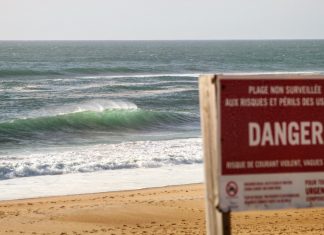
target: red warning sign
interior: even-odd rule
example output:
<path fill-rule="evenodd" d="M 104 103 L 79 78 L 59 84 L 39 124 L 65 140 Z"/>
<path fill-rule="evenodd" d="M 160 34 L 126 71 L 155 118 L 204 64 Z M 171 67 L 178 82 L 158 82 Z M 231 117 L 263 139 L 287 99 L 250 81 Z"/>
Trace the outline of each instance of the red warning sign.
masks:
<path fill-rule="evenodd" d="M 272 209 L 294 207 L 303 207 L 324 206 L 324 78 L 311 76 L 262 75 L 242 76 L 224 76 L 216 76 L 216 102 L 218 117 L 218 149 L 219 163 L 221 167 L 219 174 L 220 208 L 225 211 L 232 210 L 245 210 Z"/>
<path fill-rule="evenodd" d="M 314 172 L 324 171 L 324 79 L 282 79 L 278 78 L 272 79 L 238 79 L 230 78 L 219 80 L 220 120 L 221 153 L 222 175 L 273 173 Z"/>
<path fill-rule="evenodd" d="M 311 207 L 324 207 L 324 76 L 320 75 L 295 74 L 291 75 L 276 74 L 262 75 L 258 74 L 248 75 L 236 74 L 234 75 L 209 75 L 201 76 L 199 80 L 201 121 L 204 144 L 204 158 L 207 194 L 206 194 L 208 229 L 216 234 L 219 232 L 218 228 L 227 228 L 218 223 L 216 226 L 214 222 L 225 221 L 220 217 L 223 212 L 237 211 Z M 227 212 L 222 216 L 228 216 Z"/>

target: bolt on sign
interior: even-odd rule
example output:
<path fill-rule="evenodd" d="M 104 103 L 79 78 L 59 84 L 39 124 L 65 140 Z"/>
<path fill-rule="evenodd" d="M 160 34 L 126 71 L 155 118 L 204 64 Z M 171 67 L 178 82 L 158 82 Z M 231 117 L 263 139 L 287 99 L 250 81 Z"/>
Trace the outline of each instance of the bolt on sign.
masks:
<path fill-rule="evenodd" d="M 208 228 L 209 234 L 221 234 L 221 222 L 216 229 L 215 222 L 222 221 L 222 215 L 226 212 L 235 211 L 311 207 L 324 206 L 324 76 L 316 75 L 272 75 L 219 75 L 201 76 L 199 80 L 200 90 L 200 104 L 204 142 L 205 169 L 207 194 Z"/>

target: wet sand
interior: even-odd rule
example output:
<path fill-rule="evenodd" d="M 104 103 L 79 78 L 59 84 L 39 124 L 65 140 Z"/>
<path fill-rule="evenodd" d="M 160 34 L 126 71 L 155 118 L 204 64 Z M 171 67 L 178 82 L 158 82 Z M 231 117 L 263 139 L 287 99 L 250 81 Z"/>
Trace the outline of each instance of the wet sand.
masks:
<path fill-rule="evenodd" d="M 205 234 L 204 193 L 203 185 L 198 184 L 187 185 L 129 191 L 55 197 L 9 201 L 0 202 L 0 235 L 25 234 L 35 234 L 47 235 L 112 234 Z M 298 210 L 287 210 L 256 212 L 248 212 L 232 213 L 233 234 L 295 234 L 300 235 L 317 234 L 324 234 L 324 209 L 300 209 Z"/>

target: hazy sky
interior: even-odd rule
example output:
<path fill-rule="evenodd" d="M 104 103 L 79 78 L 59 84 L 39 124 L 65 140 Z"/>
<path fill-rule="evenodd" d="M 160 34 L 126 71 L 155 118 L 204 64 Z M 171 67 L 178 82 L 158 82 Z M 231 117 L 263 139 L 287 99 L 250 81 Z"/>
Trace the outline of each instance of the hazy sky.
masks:
<path fill-rule="evenodd" d="M 121 39 L 125 40 L 158 39 L 294 39 L 317 38 L 324 39 L 324 0 L 0 0 L 0 40 L 45 40 L 49 39 L 56 40 L 62 39 L 69 40 L 116 40 Z"/>

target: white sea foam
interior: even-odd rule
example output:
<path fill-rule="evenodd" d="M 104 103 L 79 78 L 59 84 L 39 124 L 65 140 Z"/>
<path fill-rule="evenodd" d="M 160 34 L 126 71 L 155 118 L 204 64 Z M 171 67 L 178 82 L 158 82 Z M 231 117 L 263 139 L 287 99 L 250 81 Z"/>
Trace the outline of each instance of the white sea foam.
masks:
<path fill-rule="evenodd" d="M 90 101 L 84 102 L 82 103 L 74 104 L 63 106 L 59 108 L 62 112 L 59 114 L 64 114 L 72 112 L 77 112 L 90 111 L 101 112 L 105 110 L 135 110 L 137 109 L 137 105 L 131 102 L 122 100 L 92 100 Z"/>
<path fill-rule="evenodd" d="M 83 172 L 92 172 L 106 170 L 111 170 L 137 168 L 157 168 L 167 166 L 202 163 L 201 138 L 192 138 L 190 139 L 182 139 L 159 141 L 147 141 L 125 142 L 117 144 L 102 144 L 90 146 L 80 146 L 76 147 L 48 149 L 29 152 L 27 150 L 22 153 L 14 154 L 14 156 L 8 155 L 2 156 L 0 167 L 0 179 L 8 179 L 12 178 L 45 175 L 50 175 L 65 174 Z"/>
<path fill-rule="evenodd" d="M 102 98 L 124 98 L 143 97 L 156 95 L 177 93 L 191 91 L 197 91 L 197 89 L 195 88 L 168 88 L 170 89 L 153 90 L 141 91 L 140 93 L 136 91 L 120 92 L 119 92 L 116 94 L 100 94 L 99 97 Z"/>
<path fill-rule="evenodd" d="M 103 78 L 108 79 L 129 78 L 147 78 L 166 77 L 199 77 L 200 74 L 196 73 L 191 73 L 193 74 L 139 74 L 121 75 L 107 75 L 89 76 L 85 76 L 79 77 L 77 78 L 90 79 L 99 79 Z"/>
<path fill-rule="evenodd" d="M 173 74 L 141 74 L 119 75 L 106 75 L 86 76 L 78 77 L 76 78 L 85 79 L 108 79 L 129 78 L 146 78 L 167 77 L 193 77 L 198 78 L 200 75 L 205 74 L 217 74 L 238 75 L 256 75 L 261 74 L 259 75 L 276 74 L 306 74 L 323 74 L 324 72 L 324 71 L 258 71 L 252 72 L 254 71 L 248 72 L 231 72 L 227 73 L 216 71 L 214 72 L 207 72 L 195 73 Z"/>
<path fill-rule="evenodd" d="M 97 83 L 86 84 L 84 85 L 79 85 L 76 87 L 72 87 L 65 90 L 68 91 L 86 90 L 89 89 L 100 88 L 108 86 L 112 88 L 116 86 L 135 87 L 135 88 L 141 86 L 145 87 L 146 86 L 153 87 L 151 86 L 162 85 L 161 89 L 166 89 L 163 85 L 169 85 L 171 81 L 163 81 L 151 82 L 153 81 L 145 82 L 135 82 L 137 83 L 129 82 L 118 82 L 118 80 L 112 81 L 108 80 L 110 81 L 101 81 Z M 184 86 L 188 86 L 197 85 L 197 80 L 190 80 L 192 81 L 184 80 L 176 80 L 171 82 L 176 84 Z M 142 89 L 141 92 L 143 91 Z"/>
<path fill-rule="evenodd" d="M 255 71 L 257 72 L 240 72 L 226 73 L 223 74 L 227 75 L 273 75 L 271 74 L 276 75 L 299 75 L 297 74 L 304 75 L 310 75 L 323 74 L 324 72 L 322 71 L 279 71 L 263 72 L 259 72 Z"/>
<path fill-rule="evenodd" d="M 123 169 L 116 171 L 100 171 L 93 173 L 82 173 L 58 175 L 52 175 L 37 177 L 31 177 L 17 178 L 8 180 L 0 181 L 0 200 L 7 200 L 29 198 L 49 196 L 68 195 L 74 194 L 102 192 L 126 190 L 175 185 L 194 183 L 199 183 L 203 182 L 203 168 L 202 164 L 194 164 L 190 165 L 166 166 L 159 168 L 147 168 Z"/>
<path fill-rule="evenodd" d="M 23 117 L 21 119 L 41 117 L 46 117 L 51 116 L 62 115 L 72 113 L 88 111 L 101 112 L 107 110 L 134 110 L 138 109 L 136 104 L 122 99 L 118 100 L 114 99 L 113 100 L 105 99 L 95 99 L 83 102 L 67 104 L 59 106 L 51 106 L 45 107 L 41 109 L 31 111 Z"/>

